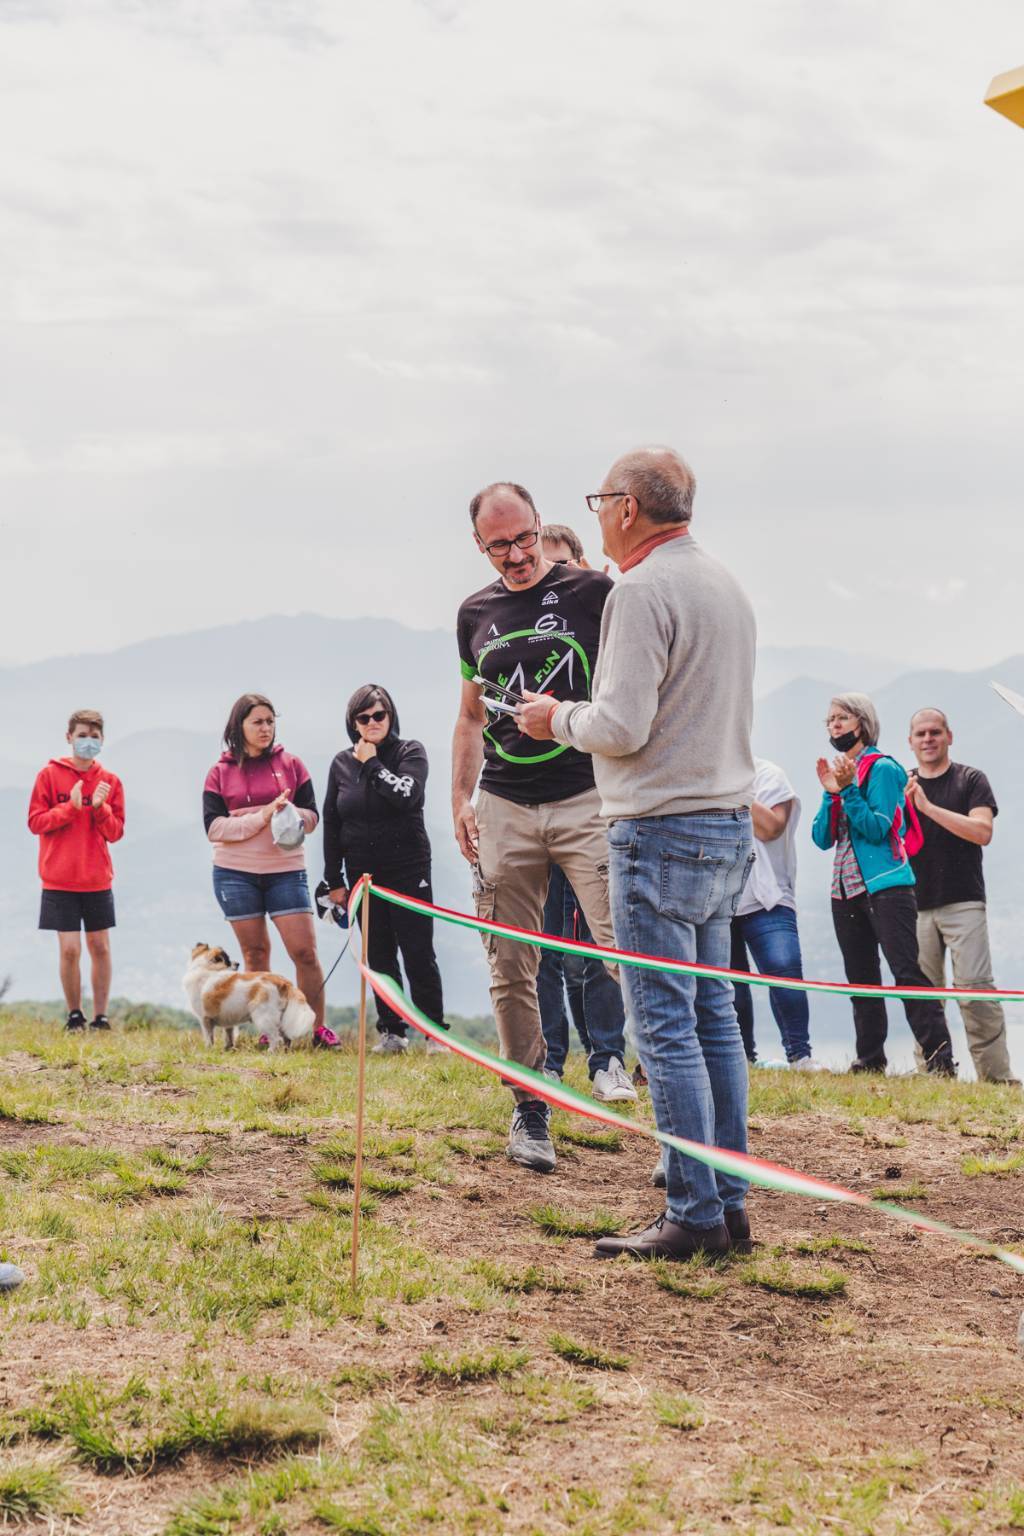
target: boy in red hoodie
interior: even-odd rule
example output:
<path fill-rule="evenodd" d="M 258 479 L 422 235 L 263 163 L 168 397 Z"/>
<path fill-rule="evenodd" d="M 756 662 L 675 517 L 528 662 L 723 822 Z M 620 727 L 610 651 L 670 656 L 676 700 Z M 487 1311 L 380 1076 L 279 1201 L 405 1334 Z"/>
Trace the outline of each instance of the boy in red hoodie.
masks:
<path fill-rule="evenodd" d="M 67 735 L 71 756 L 51 759 L 36 778 L 29 807 L 28 827 L 40 840 L 39 871 L 43 886 L 39 928 L 58 933 L 61 982 L 68 1009 L 67 1030 L 83 1030 L 87 1024 L 81 1009 L 81 930 L 83 925 L 90 957 L 95 1029 L 110 1029 L 106 1014 L 111 980 L 110 930 L 115 924 L 112 884 L 113 871 L 109 845 L 123 837 L 125 816 L 123 788 L 117 776 L 101 768 L 97 758 L 103 742 L 104 718 L 95 710 L 78 710 L 69 719 Z"/>

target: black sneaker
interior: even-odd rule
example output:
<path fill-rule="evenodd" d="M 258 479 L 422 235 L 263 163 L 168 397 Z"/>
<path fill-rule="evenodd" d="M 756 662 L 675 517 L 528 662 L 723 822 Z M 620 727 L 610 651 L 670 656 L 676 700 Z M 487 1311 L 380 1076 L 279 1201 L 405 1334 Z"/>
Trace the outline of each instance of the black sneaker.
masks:
<path fill-rule="evenodd" d="M 95 1030 L 104 1030 L 109 1031 L 111 1027 L 109 1019 L 105 1014 L 99 1014 L 89 1023 L 89 1028 Z"/>
<path fill-rule="evenodd" d="M 87 1029 L 85 1017 L 80 1009 L 70 1010 L 68 1014 L 65 1026 L 65 1031 L 77 1031 Z"/>
<path fill-rule="evenodd" d="M 938 1049 L 927 1061 L 926 1066 L 928 1073 L 953 1079 L 957 1078 L 957 1064 L 953 1059 L 951 1050 L 948 1046 Z"/>
<path fill-rule="evenodd" d="M 885 1075 L 887 1067 L 886 1058 L 876 1058 L 869 1060 L 857 1057 L 853 1060 L 847 1070 L 852 1074 L 872 1074 Z"/>
<path fill-rule="evenodd" d="M 551 1172 L 555 1169 L 556 1158 L 549 1131 L 550 1108 L 547 1104 L 537 1099 L 529 1099 L 518 1104 L 513 1116 L 506 1153 L 509 1159 L 536 1172 Z"/>

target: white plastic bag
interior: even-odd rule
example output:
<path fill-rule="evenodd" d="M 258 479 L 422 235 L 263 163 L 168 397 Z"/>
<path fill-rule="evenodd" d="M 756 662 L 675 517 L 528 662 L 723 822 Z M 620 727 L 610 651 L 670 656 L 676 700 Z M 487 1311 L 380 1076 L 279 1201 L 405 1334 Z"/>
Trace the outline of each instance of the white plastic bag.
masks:
<path fill-rule="evenodd" d="M 282 849 L 289 850 L 299 847 L 303 842 L 305 835 L 305 824 L 296 807 L 289 801 L 274 813 L 271 819 L 271 829 L 273 842 Z"/>

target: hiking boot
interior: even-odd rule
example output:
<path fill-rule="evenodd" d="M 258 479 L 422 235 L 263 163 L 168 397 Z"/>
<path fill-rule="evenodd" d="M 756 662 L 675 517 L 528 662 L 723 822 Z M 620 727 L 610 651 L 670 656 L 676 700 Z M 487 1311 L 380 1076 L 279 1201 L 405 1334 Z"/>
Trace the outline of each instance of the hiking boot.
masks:
<path fill-rule="evenodd" d="M 372 1054 L 392 1054 L 397 1055 L 406 1053 L 408 1043 L 406 1038 L 391 1032 L 383 1032 L 378 1042 L 372 1049 Z"/>
<path fill-rule="evenodd" d="M 637 1102 L 638 1096 L 622 1063 L 617 1057 L 612 1057 L 606 1070 L 597 1070 L 594 1076 L 592 1087 L 593 1097 L 602 1102 Z"/>
<path fill-rule="evenodd" d="M 341 1043 L 334 1031 L 325 1025 L 314 1030 L 312 1042 L 313 1048 L 324 1049 L 330 1049 L 339 1048 Z M 264 1037 L 261 1036 L 261 1045 Z M 269 1039 L 267 1043 L 269 1049 Z"/>
<path fill-rule="evenodd" d="M 728 1232 L 733 1249 L 739 1252 L 749 1252 L 752 1246 L 749 1221 L 744 1207 L 735 1209 L 726 1209 L 724 1213 L 724 1223 Z"/>
<path fill-rule="evenodd" d="M 926 1067 L 927 1072 L 944 1077 L 955 1079 L 957 1075 L 957 1065 L 952 1056 L 951 1047 L 942 1047 L 927 1060 Z"/>
<path fill-rule="evenodd" d="M 667 1176 L 664 1163 L 660 1160 L 652 1170 L 650 1177 L 650 1182 L 653 1187 L 663 1189 L 667 1187 Z"/>
<path fill-rule="evenodd" d="M 542 1100 L 528 1099 L 518 1104 L 513 1115 L 506 1152 L 509 1159 L 524 1167 L 534 1171 L 548 1173 L 554 1170 L 556 1162 L 555 1151 L 550 1138 L 549 1127 L 550 1109 Z"/>
<path fill-rule="evenodd" d="M 84 1015 L 80 1009 L 75 1009 L 68 1012 L 66 1023 L 64 1027 L 66 1031 L 74 1031 L 85 1030 L 87 1026 Z"/>
<path fill-rule="evenodd" d="M 622 1254 L 644 1259 L 688 1260 L 700 1252 L 712 1258 L 724 1255 L 730 1249 L 730 1234 L 724 1222 L 710 1229 L 696 1229 L 674 1221 L 664 1214 L 640 1232 L 632 1235 L 602 1237 L 595 1245 L 594 1256 L 601 1259 L 617 1257 Z"/>
<path fill-rule="evenodd" d="M 104 1030 L 109 1031 L 111 1027 L 109 1019 L 105 1014 L 99 1014 L 93 1018 L 88 1027 L 93 1030 Z"/>

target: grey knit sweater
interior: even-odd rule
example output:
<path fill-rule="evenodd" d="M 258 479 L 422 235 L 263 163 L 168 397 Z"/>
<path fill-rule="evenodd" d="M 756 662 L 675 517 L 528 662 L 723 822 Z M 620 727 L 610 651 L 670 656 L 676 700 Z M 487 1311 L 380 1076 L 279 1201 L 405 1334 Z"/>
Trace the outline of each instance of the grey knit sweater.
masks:
<path fill-rule="evenodd" d="M 618 580 L 604 608 L 592 703 L 563 702 L 553 714 L 552 731 L 555 738 L 592 755 L 605 818 L 641 818 L 750 805 L 754 773 L 750 741 L 756 626 L 751 604 L 735 578 L 688 535 L 660 545 Z"/>

